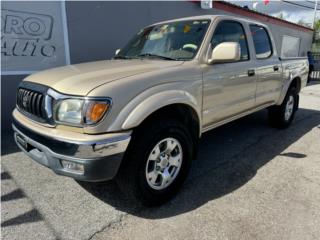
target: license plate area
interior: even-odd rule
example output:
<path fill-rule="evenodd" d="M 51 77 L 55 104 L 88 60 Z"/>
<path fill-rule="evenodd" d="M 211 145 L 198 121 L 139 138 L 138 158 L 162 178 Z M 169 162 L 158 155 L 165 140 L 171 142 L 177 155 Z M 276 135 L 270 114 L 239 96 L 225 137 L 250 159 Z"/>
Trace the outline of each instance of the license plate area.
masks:
<path fill-rule="evenodd" d="M 31 151 L 34 147 L 27 142 L 24 137 L 17 133 L 16 134 L 16 139 L 19 145 L 24 149 L 29 152 L 30 151 Z"/>

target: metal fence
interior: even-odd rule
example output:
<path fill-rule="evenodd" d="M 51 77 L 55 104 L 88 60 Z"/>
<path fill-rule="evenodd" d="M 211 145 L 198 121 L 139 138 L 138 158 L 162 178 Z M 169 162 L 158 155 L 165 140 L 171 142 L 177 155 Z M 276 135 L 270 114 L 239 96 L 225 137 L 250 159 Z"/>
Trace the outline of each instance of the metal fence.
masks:
<path fill-rule="evenodd" d="M 311 81 L 317 81 L 315 80 L 320 81 L 320 71 L 312 71 L 309 77 Z"/>
<path fill-rule="evenodd" d="M 310 73 L 309 78 L 312 81 L 316 80 L 320 80 L 320 52 L 313 52 L 312 55 L 314 62 L 313 67 L 313 71 Z"/>

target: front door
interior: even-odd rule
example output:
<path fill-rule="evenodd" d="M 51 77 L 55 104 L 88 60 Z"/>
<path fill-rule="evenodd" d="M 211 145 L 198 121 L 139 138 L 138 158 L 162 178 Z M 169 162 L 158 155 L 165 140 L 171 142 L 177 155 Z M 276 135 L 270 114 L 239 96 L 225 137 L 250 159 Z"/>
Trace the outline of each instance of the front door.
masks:
<path fill-rule="evenodd" d="M 229 63 L 218 63 L 210 65 L 206 65 L 203 69 L 203 79 L 204 83 L 203 88 L 203 122 L 204 128 L 208 127 L 213 124 L 241 113 L 253 108 L 255 103 L 256 80 L 257 80 L 254 67 L 254 64 L 250 58 L 248 43 L 244 27 L 240 22 L 227 20 L 223 20 L 218 25 L 213 35 L 211 42 L 212 49 L 222 42 L 239 42 L 241 49 L 241 56 L 240 61 Z"/>

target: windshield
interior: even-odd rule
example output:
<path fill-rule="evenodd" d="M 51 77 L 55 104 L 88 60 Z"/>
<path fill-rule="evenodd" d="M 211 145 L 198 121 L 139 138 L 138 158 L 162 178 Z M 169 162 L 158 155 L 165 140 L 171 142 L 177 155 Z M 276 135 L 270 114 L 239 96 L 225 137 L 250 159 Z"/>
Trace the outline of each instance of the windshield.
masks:
<path fill-rule="evenodd" d="M 206 32 L 210 22 L 209 20 L 194 20 L 192 21 L 180 21 L 156 25 L 145 28 L 138 32 L 128 44 L 117 54 L 115 58 L 121 59 L 144 58 L 157 58 L 167 60 L 190 60 L 195 56 L 201 44 L 203 38 Z"/>

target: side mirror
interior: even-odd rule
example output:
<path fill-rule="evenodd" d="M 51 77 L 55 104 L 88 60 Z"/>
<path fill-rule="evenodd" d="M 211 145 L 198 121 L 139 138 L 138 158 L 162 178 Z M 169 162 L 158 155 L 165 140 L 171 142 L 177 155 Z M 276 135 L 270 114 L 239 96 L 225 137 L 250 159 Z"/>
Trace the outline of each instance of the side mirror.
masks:
<path fill-rule="evenodd" d="M 209 64 L 212 64 L 218 62 L 232 62 L 239 61 L 240 59 L 241 53 L 240 44 L 236 42 L 225 42 L 218 44 L 212 51 L 211 57 L 208 61 Z"/>
<path fill-rule="evenodd" d="M 117 49 L 115 52 L 115 56 L 117 56 L 121 49 Z"/>

